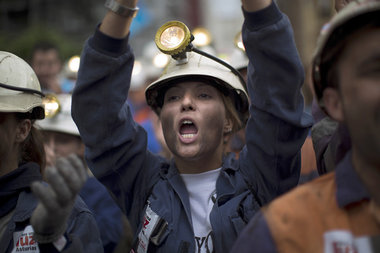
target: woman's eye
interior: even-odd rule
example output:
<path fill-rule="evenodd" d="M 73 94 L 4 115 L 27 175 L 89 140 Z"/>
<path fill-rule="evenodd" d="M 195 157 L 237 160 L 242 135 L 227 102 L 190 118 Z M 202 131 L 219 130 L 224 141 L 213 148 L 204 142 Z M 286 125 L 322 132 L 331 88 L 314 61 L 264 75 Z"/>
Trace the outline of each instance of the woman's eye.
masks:
<path fill-rule="evenodd" d="M 198 96 L 201 98 L 205 98 L 203 99 L 210 98 L 212 97 L 206 93 L 202 93 Z"/>
<path fill-rule="evenodd" d="M 362 68 L 359 68 L 359 74 L 364 77 L 376 77 L 376 78 L 380 76 L 380 62 L 378 61 L 374 62 L 372 62 L 363 66 Z"/>
<path fill-rule="evenodd" d="M 369 76 L 380 76 L 380 66 L 376 68 L 374 68 L 368 69 L 365 74 L 367 74 Z"/>
<path fill-rule="evenodd" d="M 166 100 L 169 102 L 178 100 L 179 98 L 180 97 L 175 95 L 172 95 L 168 96 Z"/>

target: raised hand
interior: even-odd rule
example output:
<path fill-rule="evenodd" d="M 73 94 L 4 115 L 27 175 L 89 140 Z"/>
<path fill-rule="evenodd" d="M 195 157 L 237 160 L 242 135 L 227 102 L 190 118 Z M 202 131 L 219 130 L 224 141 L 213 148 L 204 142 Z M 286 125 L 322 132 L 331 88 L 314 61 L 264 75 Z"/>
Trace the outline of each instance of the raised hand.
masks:
<path fill-rule="evenodd" d="M 132 22 L 133 18 L 133 16 L 123 16 L 116 13 L 111 10 L 109 11 L 108 11 L 103 20 L 100 26 L 100 31 L 109 36 L 116 38 L 124 38 L 129 32 L 130 26 Z M 138 1 L 139 0 L 106 0 L 106 4 L 108 2 L 116 2 L 121 5 L 128 8 L 133 8 L 137 7 Z"/>
<path fill-rule="evenodd" d="M 72 155 L 66 158 L 59 158 L 56 163 L 56 167 L 47 167 L 45 177 L 48 184 L 45 184 L 41 182 L 34 182 L 31 187 L 33 192 L 39 200 L 39 202 L 31 217 L 31 224 L 34 230 L 34 239 L 40 243 L 48 243 L 56 241 L 59 237 L 63 235 L 66 229 L 66 223 L 72 210 L 77 195 L 87 179 L 87 174 L 86 169 L 81 160 L 76 155 Z"/>

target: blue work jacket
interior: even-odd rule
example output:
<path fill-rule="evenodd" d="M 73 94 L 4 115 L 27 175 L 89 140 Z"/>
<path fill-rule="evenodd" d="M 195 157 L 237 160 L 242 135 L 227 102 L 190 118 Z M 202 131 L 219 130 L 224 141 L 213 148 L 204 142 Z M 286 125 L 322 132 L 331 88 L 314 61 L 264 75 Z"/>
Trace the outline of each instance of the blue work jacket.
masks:
<path fill-rule="evenodd" d="M 86 43 L 83 50 L 77 84 L 73 94 L 72 114 L 86 147 L 86 157 L 89 167 L 93 173 L 112 193 L 129 218 L 137 237 L 149 222 L 153 223 L 147 245 L 149 252 L 195 252 L 195 244 L 188 193 L 174 162 L 155 155 L 147 150 L 147 138 L 144 129 L 133 121 L 127 98 L 134 58 L 133 54 L 128 44 L 128 38 L 122 39 L 109 38 L 97 29 L 95 33 Z M 248 67 L 248 91 L 251 99 L 250 108 L 250 117 L 246 126 L 246 145 L 241 152 L 238 161 L 231 156 L 224 157 L 222 168 L 216 183 L 216 196 L 214 205 L 210 215 L 214 252 L 228 252 L 238 235 L 256 211 L 263 205 L 297 185 L 300 172 L 300 150 L 312 123 L 312 117 L 304 112 L 304 101 L 300 90 L 304 80 L 304 72 L 295 45 L 291 26 L 287 18 L 273 2 L 269 7 L 257 12 L 251 13 L 244 12 L 243 38 L 250 63 Z"/>
<path fill-rule="evenodd" d="M 80 253 L 84 252 L 91 253 L 103 253 L 103 248 L 96 222 L 92 214 L 80 197 L 76 198 L 74 206 L 67 222 L 67 226 L 65 234 L 64 234 L 66 241 L 65 247 L 60 251 L 51 243 L 38 245 L 39 249 L 33 250 L 33 248 L 36 248 L 36 244 L 32 239 L 32 235 L 27 236 L 24 232 L 29 225 L 30 227 L 30 219 L 38 203 L 38 199 L 33 194 L 30 190 L 25 190 L 19 194 L 16 206 L 4 232 L 4 233 L 0 239 L 0 252 L 5 253 L 10 253 L 14 250 L 16 242 L 13 240 L 19 236 L 25 234 L 25 236 L 22 240 L 23 247 L 19 250 L 31 249 L 27 252 L 47 252 L 51 253 L 56 252 L 69 253 L 70 252 Z M 28 166 L 29 164 L 23 165 Z"/>

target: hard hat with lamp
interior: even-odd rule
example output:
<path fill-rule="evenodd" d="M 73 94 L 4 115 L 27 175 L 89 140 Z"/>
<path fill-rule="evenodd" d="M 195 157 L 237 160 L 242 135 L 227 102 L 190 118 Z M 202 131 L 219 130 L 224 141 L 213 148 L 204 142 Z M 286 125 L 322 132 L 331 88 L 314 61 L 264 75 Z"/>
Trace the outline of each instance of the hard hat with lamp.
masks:
<path fill-rule="evenodd" d="M 12 112 L 31 113 L 31 118 L 36 119 L 43 119 L 45 114 L 42 102 L 42 98 L 45 96 L 41 91 L 40 84 L 36 75 L 32 68 L 21 58 L 11 53 L 3 51 L 0 51 L 0 112 Z"/>
<path fill-rule="evenodd" d="M 79 136 L 79 131 L 71 116 L 71 94 L 57 94 L 59 95 L 51 94 L 47 94 L 45 99 L 43 101 L 46 109 L 46 116 L 44 120 L 38 122 L 38 126 L 43 130 L 48 131 L 52 131 L 64 133 Z"/>
<path fill-rule="evenodd" d="M 214 85 L 225 94 L 232 97 L 237 111 L 241 120 L 244 124 L 248 118 L 248 96 L 245 87 L 245 83 L 244 79 L 238 71 L 226 62 L 193 46 L 191 42 L 193 41 L 194 37 L 190 32 L 186 25 L 178 21 L 169 21 L 159 28 L 155 37 L 155 42 L 160 51 L 173 57 L 164 70 L 160 78 L 148 86 L 146 90 L 146 99 L 148 104 L 158 115 L 162 106 L 164 93 L 172 81 L 187 78 L 201 77 L 213 80 Z"/>

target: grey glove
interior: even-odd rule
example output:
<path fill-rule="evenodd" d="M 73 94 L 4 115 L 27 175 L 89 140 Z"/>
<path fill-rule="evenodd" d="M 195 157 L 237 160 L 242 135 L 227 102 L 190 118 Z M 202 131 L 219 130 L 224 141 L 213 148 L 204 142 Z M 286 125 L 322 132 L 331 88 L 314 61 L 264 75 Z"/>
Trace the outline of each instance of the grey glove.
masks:
<path fill-rule="evenodd" d="M 66 229 L 66 224 L 76 199 L 78 193 L 87 179 L 87 175 L 86 168 L 81 160 L 75 155 L 72 155 L 66 158 L 61 158 L 57 160 L 56 167 L 47 167 L 45 173 L 45 177 L 48 185 L 44 184 L 41 182 L 33 182 L 31 186 L 32 191 L 39 200 L 39 202 L 31 217 L 31 224 L 34 230 L 34 239 L 40 243 L 50 243 L 56 241 L 59 237 L 63 235 Z"/>

